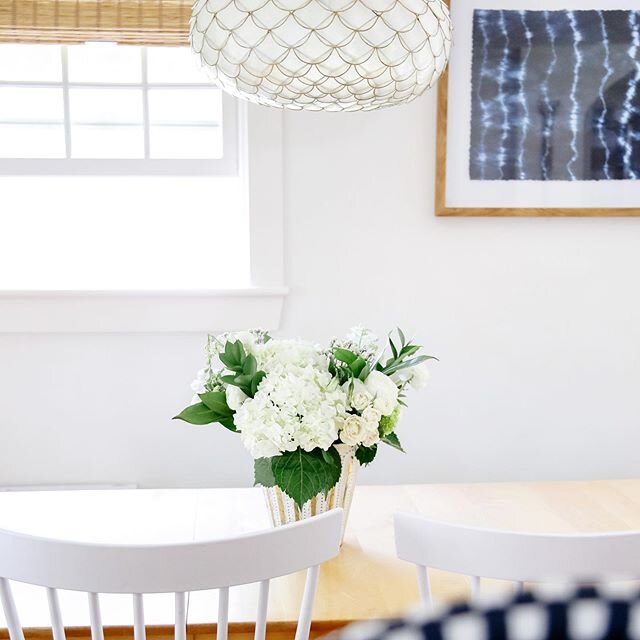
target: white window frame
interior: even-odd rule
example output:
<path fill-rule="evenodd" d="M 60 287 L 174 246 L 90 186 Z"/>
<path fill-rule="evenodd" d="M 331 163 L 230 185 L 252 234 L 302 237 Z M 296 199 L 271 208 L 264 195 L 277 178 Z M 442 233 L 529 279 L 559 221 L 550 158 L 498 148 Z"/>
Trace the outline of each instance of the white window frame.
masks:
<path fill-rule="evenodd" d="M 277 109 L 257 106 L 234 100 L 238 124 L 238 172 L 245 182 L 250 225 L 250 260 L 251 286 L 241 289 L 189 291 L 0 291 L 0 332 L 23 333 L 111 333 L 195 332 L 202 333 L 259 326 L 273 331 L 279 327 L 284 301 L 288 291 L 284 283 L 283 206 L 283 112 Z"/>
<path fill-rule="evenodd" d="M 148 81 L 147 49 L 140 47 L 141 77 L 140 82 L 78 82 L 69 80 L 68 50 L 66 45 L 60 45 L 61 80 L 55 81 L 0 81 L 0 87 L 48 88 L 61 89 L 63 98 L 63 122 L 65 138 L 65 158 L 0 158 L 0 175 L 118 175 L 227 176 L 237 175 L 239 161 L 237 132 L 239 127 L 236 100 L 222 91 L 222 123 L 223 157 L 218 159 L 160 159 L 150 158 L 150 127 L 148 89 L 179 88 L 196 90 L 210 89 L 211 85 L 204 83 L 152 83 Z M 71 157 L 71 120 L 69 110 L 69 95 L 72 88 L 89 88 L 112 89 L 134 88 L 142 90 L 143 102 L 144 158 L 88 159 Z"/>

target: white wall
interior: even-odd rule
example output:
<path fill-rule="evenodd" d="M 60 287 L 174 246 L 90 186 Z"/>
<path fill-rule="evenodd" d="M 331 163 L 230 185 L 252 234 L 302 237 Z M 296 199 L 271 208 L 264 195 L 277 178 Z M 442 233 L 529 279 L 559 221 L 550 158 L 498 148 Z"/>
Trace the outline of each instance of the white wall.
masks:
<path fill-rule="evenodd" d="M 640 443 L 640 304 L 636 282 L 640 264 L 640 219 L 442 219 L 433 216 L 435 92 L 410 105 L 369 114 L 287 114 L 285 124 L 286 268 L 292 292 L 286 304 L 283 332 L 322 340 L 360 322 L 382 332 L 399 323 L 442 360 L 432 366 L 432 387 L 412 399 L 400 431 L 408 455 L 388 450 L 363 475 L 363 481 L 400 482 L 619 477 L 637 475 Z M 220 427 L 191 427 L 168 420 L 189 398 L 189 382 L 200 365 L 204 336 L 192 335 L 1 336 L 0 341 L 0 485 L 57 482 L 136 482 L 142 486 L 245 485 L 251 483 L 251 465 L 237 438 Z"/>

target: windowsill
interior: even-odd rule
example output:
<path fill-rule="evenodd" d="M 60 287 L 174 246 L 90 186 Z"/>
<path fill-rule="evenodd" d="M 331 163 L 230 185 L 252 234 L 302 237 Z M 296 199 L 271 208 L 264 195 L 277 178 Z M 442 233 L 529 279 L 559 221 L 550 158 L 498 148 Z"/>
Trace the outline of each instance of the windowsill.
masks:
<path fill-rule="evenodd" d="M 191 332 L 203 333 L 254 327 L 275 330 L 279 326 L 284 300 L 288 292 L 287 287 L 250 287 L 241 289 L 162 291 L 147 290 L 143 291 L 0 291 L 0 333 L 126 333 Z"/>

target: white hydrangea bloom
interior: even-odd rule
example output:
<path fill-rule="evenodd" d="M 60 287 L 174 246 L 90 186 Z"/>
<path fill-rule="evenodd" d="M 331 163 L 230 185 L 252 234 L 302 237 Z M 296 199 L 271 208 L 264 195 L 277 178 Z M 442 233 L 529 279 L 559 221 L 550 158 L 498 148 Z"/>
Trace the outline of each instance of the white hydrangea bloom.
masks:
<path fill-rule="evenodd" d="M 382 415 L 387 416 L 391 414 L 397 405 L 398 399 L 398 388 L 391 378 L 378 371 L 372 371 L 366 379 L 365 384 L 368 391 L 374 398 L 373 407 L 379 411 Z"/>
<path fill-rule="evenodd" d="M 327 359 L 313 344 L 292 340 L 273 340 L 257 348 L 256 355 L 259 369 L 265 371 L 266 376 L 260 384 L 254 398 L 244 401 L 235 414 L 235 424 L 240 431 L 243 443 L 254 458 L 269 457 L 300 448 L 309 451 L 317 447 L 326 450 L 337 440 L 340 422 L 345 413 L 346 395 L 329 373 Z"/>

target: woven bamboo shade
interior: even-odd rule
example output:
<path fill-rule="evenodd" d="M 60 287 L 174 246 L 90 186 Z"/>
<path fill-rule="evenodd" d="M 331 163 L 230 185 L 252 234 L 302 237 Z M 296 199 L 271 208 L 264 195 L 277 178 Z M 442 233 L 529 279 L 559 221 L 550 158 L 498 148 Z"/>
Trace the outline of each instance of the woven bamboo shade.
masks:
<path fill-rule="evenodd" d="M 47 43 L 79 43 L 89 41 L 109 41 L 127 44 L 150 45 L 186 45 L 189 41 L 189 20 L 191 13 L 192 0 L 0 0 L 0 42 Z"/>

